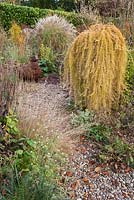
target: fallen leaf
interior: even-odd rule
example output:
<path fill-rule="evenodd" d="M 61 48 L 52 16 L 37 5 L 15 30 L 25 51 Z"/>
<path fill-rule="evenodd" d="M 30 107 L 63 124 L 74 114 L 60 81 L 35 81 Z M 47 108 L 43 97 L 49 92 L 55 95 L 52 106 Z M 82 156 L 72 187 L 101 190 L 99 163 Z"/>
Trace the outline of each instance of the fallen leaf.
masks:
<path fill-rule="evenodd" d="M 59 182 L 60 184 L 64 184 L 65 182 L 65 177 L 62 177 L 60 181 Z"/>
<path fill-rule="evenodd" d="M 128 194 L 126 192 L 122 192 L 124 197 L 124 198 L 128 198 Z"/>
<path fill-rule="evenodd" d="M 85 139 L 85 136 L 83 135 L 80 136 L 80 140 L 82 143 Z"/>
<path fill-rule="evenodd" d="M 109 176 L 110 175 L 109 171 L 103 171 L 103 173 L 104 175 Z"/>
<path fill-rule="evenodd" d="M 88 178 L 85 177 L 82 179 L 84 183 L 88 184 L 89 182 Z"/>
<path fill-rule="evenodd" d="M 81 147 L 81 151 L 84 155 L 87 151 L 85 147 Z"/>
<path fill-rule="evenodd" d="M 73 176 L 73 173 L 71 171 L 67 171 L 66 174 L 66 176 L 71 177 Z"/>
<path fill-rule="evenodd" d="M 71 184 L 71 188 L 74 190 L 78 187 L 79 183 L 78 179 L 77 181 Z"/>
<path fill-rule="evenodd" d="M 90 165 L 94 165 L 95 163 L 95 161 L 94 160 L 90 160 L 89 163 Z"/>
<path fill-rule="evenodd" d="M 125 170 L 126 173 L 130 172 L 130 168 L 128 166 Z"/>
<path fill-rule="evenodd" d="M 95 170 L 96 173 L 100 173 L 101 169 L 101 167 L 96 167 Z"/>
<path fill-rule="evenodd" d="M 84 196 L 84 200 L 87 200 L 88 196 L 89 196 L 87 191 L 86 193 L 85 191 Z"/>
<path fill-rule="evenodd" d="M 95 174 L 90 174 L 90 178 L 97 178 L 99 175 L 99 173 Z"/>
<path fill-rule="evenodd" d="M 126 169 L 126 164 L 125 166 L 122 162 L 121 164 L 121 168 L 124 169 Z"/>

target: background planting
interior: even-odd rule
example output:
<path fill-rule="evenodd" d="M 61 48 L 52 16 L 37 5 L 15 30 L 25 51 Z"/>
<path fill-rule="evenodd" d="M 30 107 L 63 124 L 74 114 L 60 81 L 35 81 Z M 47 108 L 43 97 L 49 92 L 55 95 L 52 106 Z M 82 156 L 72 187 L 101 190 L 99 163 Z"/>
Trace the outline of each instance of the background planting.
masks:
<path fill-rule="evenodd" d="M 11 26 L 12 22 L 15 21 L 20 25 L 23 24 L 28 25 L 31 27 L 33 27 L 39 19 L 45 17 L 49 15 L 53 15 L 55 14 L 59 16 L 65 17 L 65 19 L 69 21 L 71 23 L 76 26 L 80 25 L 83 23 L 83 19 L 79 17 L 76 13 L 54 10 L 48 9 L 43 9 L 28 7 L 24 6 L 12 5 L 13 4 L 0 3 L 0 22 L 3 27 L 8 30 Z"/>

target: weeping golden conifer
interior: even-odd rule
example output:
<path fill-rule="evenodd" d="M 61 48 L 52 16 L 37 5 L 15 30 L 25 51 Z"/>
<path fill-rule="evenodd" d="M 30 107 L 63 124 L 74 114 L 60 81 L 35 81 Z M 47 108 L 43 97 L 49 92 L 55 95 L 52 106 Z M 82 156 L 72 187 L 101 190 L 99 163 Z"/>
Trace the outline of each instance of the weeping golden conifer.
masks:
<path fill-rule="evenodd" d="M 127 60 L 127 50 L 126 46 L 125 41 L 119 29 L 117 29 L 114 25 L 110 25 L 96 24 L 98 25 L 93 25 L 87 30 L 81 33 L 75 40 L 72 45 L 69 49 L 65 59 L 64 70 L 64 82 L 68 85 L 73 96 L 76 104 L 81 107 L 85 107 L 89 109 L 93 109 L 98 111 L 103 109 L 104 110 L 110 110 L 114 104 L 117 106 L 122 93 L 124 88 L 124 82 Z"/>

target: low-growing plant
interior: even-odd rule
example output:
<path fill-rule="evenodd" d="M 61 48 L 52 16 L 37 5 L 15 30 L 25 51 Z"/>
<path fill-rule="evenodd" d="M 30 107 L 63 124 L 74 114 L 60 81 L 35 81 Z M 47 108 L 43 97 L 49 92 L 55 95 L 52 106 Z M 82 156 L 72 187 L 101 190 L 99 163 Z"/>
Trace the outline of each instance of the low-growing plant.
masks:
<path fill-rule="evenodd" d="M 48 60 L 42 59 L 39 61 L 39 65 L 42 71 L 45 76 L 49 74 L 50 73 L 58 71 L 56 70 L 56 66 Z"/>
<path fill-rule="evenodd" d="M 18 126 L 18 121 L 15 114 L 14 114 L 11 110 L 5 118 L 5 130 L 9 133 L 7 134 L 15 135 L 19 134 L 19 130 L 17 126 Z"/>
<path fill-rule="evenodd" d="M 72 115 L 72 119 L 71 123 L 75 126 L 79 126 L 84 125 L 85 126 L 93 121 L 94 113 L 87 110 L 83 111 L 82 110 L 78 110 L 77 113 L 73 113 Z"/>
<path fill-rule="evenodd" d="M 68 100 L 67 98 L 67 105 L 66 109 L 69 111 L 74 111 L 76 109 L 75 105 L 75 101 L 74 103 L 73 99 L 69 98 Z"/>
<path fill-rule="evenodd" d="M 133 167 L 134 165 L 134 146 L 127 143 L 117 136 L 112 140 L 112 143 L 104 146 L 104 147 L 101 148 L 101 152 L 99 156 L 100 160 L 104 161 L 105 162 L 121 162 L 127 164 L 129 166 Z"/>
<path fill-rule="evenodd" d="M 115 162 L 124 163 L 132 167 L 134 166 L 134 147 L 133 145 L 126 142 L 125 139 L 118 136 L 115 136 L 112 131 L 112 127 L 110 127 L 104 124 L 100 123 L 96 123 L 95 119 L 95 115 L 92 114 L 88 111 L 89 112 L 81 111 L 74 115 L 73 114 L 72 124 L 76 126 L 82 126 L 84 127 L 83 131 L 84 131 L 83 135 L 84 135 L 86 140 L 91 140 L 95 143 L 99 150 L 97 157 L 100 161 L 111 163 Z"/>
<path fill-rule="evenodd" d="M 89 129 L 86 134 L 86 138 L 88 139 L 92 139 L 96 141 L 97 142 L 101 142 L 103 144 L 109 144 L 110 140 L 111 132 L 111 128 L 107 127 L 106 125 L 100 124 L 94 124 L 96 125 L 91 125 L 93 126 L 89 127 Z"/>

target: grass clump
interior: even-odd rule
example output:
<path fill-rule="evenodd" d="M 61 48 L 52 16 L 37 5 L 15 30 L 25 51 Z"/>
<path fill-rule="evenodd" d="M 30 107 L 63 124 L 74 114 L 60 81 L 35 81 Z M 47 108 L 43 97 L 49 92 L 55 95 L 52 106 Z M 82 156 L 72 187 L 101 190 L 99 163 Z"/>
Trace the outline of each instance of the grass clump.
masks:
<path fill-rule="evenodd" d="M 43 44 L 46 50 L 48 47 L 52 51 L 56 58 L 56 62 L 59 64 L 61 64 L 68 47 L 73 40 L 76 35 L 76 30 L 74 26 L 68 22 L 63 18 L 56 15 L 52 16 L 50 16 L 39 20 L 35 26 L 34 33 L 34 38 L 36 38 L 37 42 L 37 46 L 39 47 Z"/>

